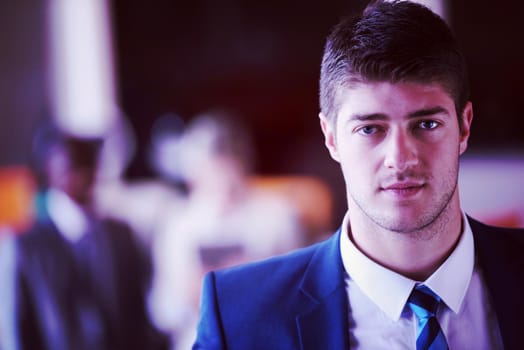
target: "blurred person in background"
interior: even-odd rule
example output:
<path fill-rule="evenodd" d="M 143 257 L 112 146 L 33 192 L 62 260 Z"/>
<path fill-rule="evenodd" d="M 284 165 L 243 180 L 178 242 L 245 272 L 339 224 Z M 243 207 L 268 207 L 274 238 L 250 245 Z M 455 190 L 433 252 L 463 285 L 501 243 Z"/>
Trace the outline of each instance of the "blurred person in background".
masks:
<path fill-rule="evenodd" d="M 253 188 L 250 182 L 254 155 L 249 133 L 235 116 L 223 111 L 213 110 L 196 116 L 189 124 L 179 140 L 177 147 L 177 162 L 181 178 L 185 179 L 189 191 L 187 200 L 181 211 L 173 215 L 158 234 L 153 246 L 155 272 L 150 302 L 150 307 L 158 326 L 177 337 L 177 349 L 189 349 L 194 339 L 200 295 L 201 278 L 207 271 L 263 258 L 282 253 L 301 246 L 303 237 L 295 208 L 283 198 Z"/>
<path fill-rule="evenodd" d="M 133 129 L 123 116 L 104 136 L 104 145 L 101 156 L 101 171 L 95 191 L 96 205 L 100 211 L 129 225 L 149 251 L 155 234 L 166 218 L 176 215 L 179 211 L 178 207 L 184 203 L 186 196 L 184 185 L 178 178 L 172 176 L 173 168 L 177 168 L 172 159 L 169 145 L 176 139 L 183 128 L 183 123 L 180 117 L 173 114 L 166 114 L 160 116 L 156 119 L 151 131 L 150 142 L 148 146 L 147 159 L 154 176 L 147 176 L 131 179 L 124 175 L 126 169 L 135 154 L 136 142 Z"/>
<path fill-rule="evenodd" d="M 103 140 L 98 138 L 83 138 L 68 134 L 53 125 L 43 125 L 34 136 L 34 169 L 42 189 L 37 199 L 37 217 L 31 228 L 19 236 L 16 246 L 16 316 L 18 337 L 21 349 L 47 349 L 52 350 L 81 349 L 165 349 L 168 341 L 149 322 L 145 301 L 145 297 L 150 279 L 151 269 L 148 257 L 131 230 L 123 223 L 107 218 L 96 210 L 93 195 L 98 168 L 99 155 Z"/>

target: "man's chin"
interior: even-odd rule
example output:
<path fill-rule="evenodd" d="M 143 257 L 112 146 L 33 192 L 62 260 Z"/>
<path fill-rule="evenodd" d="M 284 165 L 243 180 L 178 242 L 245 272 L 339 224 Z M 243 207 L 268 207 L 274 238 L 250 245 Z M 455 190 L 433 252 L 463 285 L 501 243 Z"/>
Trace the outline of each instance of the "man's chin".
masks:
<path fill-rule="evenodd" d="M 401 215 L 385 217 L 376 217 L 371 219 L 378 225 L 384 229 L 401 234 L 408 234 L 415 233 L 424 229 L 430 225 L 434 221 L 433 218 L 429 218 L 425 217 L 419 213 L 410 213 L 410 215 L 406 215 L 406 212 Z"/>

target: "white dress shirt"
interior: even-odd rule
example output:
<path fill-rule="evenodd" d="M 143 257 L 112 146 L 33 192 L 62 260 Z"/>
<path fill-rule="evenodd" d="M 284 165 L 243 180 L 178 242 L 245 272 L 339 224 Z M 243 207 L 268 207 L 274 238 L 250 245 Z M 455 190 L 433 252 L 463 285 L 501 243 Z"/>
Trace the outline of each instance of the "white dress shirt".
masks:
<path fill-rule="evenodd" d="M 482 272 L 475 261 L 473 234 L 466 218 L 463 213 L 464 229 L 456 248 L 442 265 L 425 281 L 412 280 L 382 266 L 370 259 L 359 250 L 349 238 L 348 232 L 349 224 L 349 216 L 346 212 L 343 222 L 340 246 L 342 259 L 346 274 L 346 289 L 349 300 L 349 336 L 351 349 L 416 349 L 416 332 L 417 322 L 416 317 L 406 304 L 412 290 L 416 284 L 422 282 L 440 296 L 446 307 L 440 307 L 437 317 L 450 349 L 503 349 L 498 323 L 493 309 L 490 303 Z"/>
<path fill-rule="evenodd" d="M 87 231 L 88 225 L 88 219 L 86 215 L 79 205 L 74 202 L 68 195 L 58 190 L 50 189 L 48 192 L 46 197 L 48 210 L 49 215 L 52 221 L 57 227 L 60 233 L 70 242 L 74 243 L 81 239 Z"/>
<path fill-rule="evenodd" d="M 203 275 L 210 269 L 218 269 L 287 252 L 300 246 L 300 232 L 294 208 L 279 197 L 272 194 L 249 190 L 243 199 L 232 203 L 228 209 L 219 202 L 214 202 L 209 194 L 190 197 L 186 207 L 170 220 L 163 229 L 157 232 L 153 246 L 153 251 L 155 271 L 151 290 L 148 301 L 151 314 L 158 328 L 168 332 L 174 332 L 176 339 L 175 349 L 189 349 L 195 341 L 198 317 L 198 308 Z M 202 260 L 202 247 L 227 251 L 230 246 L 233 252 L 216 266 L 205 267 Z"/>

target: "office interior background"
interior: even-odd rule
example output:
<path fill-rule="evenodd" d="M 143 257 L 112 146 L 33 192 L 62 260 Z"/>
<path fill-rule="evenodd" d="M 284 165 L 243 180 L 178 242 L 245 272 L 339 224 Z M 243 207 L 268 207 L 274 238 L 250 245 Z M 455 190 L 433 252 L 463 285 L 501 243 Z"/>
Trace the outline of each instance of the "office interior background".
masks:
<path fill-rule="evenodd" d="M 318 120 L 318 78 L 322 47 L 327 33 L 342 15 L 361 10 L 366 2 L 361 0 L 305 1 L 253 1 L 231 0 L 217 1 L 197 0 L 189 2 L 166 0 L 146 2 L 134 0 L 88 0 L 71 2 L 67 0 L 25 1 L 0 3 L 0 187 L 1 206 L 14 205 L 7 193 L 12 190 L 14 176 L 23 176 L 30 154 L 35 125 L 52 116 L 73 129 L 95 134 L 103 131 L 116 118 L 124 118 L 132 135 L 122 175 L 126 182 L 158 176 L 148 161 L 153 132 L 159 120 L 173 119 L 187 124 L 198 113 L 213 108 L 226 108 L 242 118 L 252 134 L 256 151 L 255 173 L 262 176 L 296 175 L 319 179 L 330 191 L 333 200 L 331 226 L 337 228 L 345 209 L 345 189 L 339 169 L 324 147 Z M 427 1 L 439 10 L 453 29 L 469 63 L 475 117 L 470 147 L 462 161 L 460 183 L 464 208 L 473 215 L 492 223 L 513 226 L 524 225 L 524 128 L 522 88 L 524 84 L 524 42 L 521 37 L 521 4 L 517 1 L 498 3 L 472 0 L 456 1 Z M 3 216 L 4 224 L 13 218 Z"/>

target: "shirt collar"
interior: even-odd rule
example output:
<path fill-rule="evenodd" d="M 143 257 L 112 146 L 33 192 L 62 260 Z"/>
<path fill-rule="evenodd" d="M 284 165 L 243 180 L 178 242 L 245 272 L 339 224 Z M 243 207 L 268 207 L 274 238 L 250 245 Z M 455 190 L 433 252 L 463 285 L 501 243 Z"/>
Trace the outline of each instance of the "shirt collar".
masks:
<path fill-rule="evenodd" d="M 86 232 L 88 225 L 88 220 L 86 215 L 80 207 L 68 196 L 64 192 L 54 189 L 49 189 L 47 196 L 47 203 L 49 216 L 60 232 L 66 239 L 72 242 L 78 241 Z"/>
<path fill-rule="evenodd" d="M 382 266 L 370 259 L 359 250 L 349 238 L 348 232 L 349 222 L 349 216 L 347 212 L 343 220 L 340 245 L 342 260 L 345 269 L 349 276 L 368 297 L 392 320 L 398 320 L 413 288 L 418 282 L 403 276 Z M 456 247 L 446 261 L 423 283 L 439 295 L 444 302 L 453 312 L 458 313 L 466 293 L 474 269 L 474 250 L 473 235 L 466 217 L 463 213 L 463 231 Z"/>

